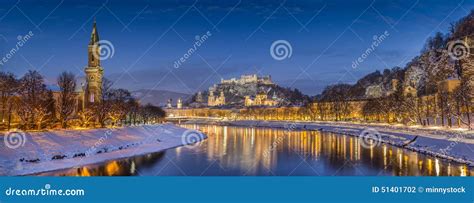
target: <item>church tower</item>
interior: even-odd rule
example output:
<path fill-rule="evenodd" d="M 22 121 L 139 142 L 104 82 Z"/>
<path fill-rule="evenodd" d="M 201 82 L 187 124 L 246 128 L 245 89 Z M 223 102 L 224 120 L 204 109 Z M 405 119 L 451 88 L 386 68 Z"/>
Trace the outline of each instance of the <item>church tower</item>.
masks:
<path fill-rule="evenodd" d="M 181 98 L 178 98 L 177 103 L 177 108 L 180 109 L 182 108 L 182 102 Z"/>
<path fill-rule="evenodd" d="M 88 66 L 85 68 L 86 80 L 85 97 L 86 103 L 92 103 L 97 102 L 101 100 L 102 81 L 103 75 L 103 69 L 100 65 L 100 52 L 99 35 L 97 29 L 95 19 L 94 22 L 89 44 L 88 47 Z"/>

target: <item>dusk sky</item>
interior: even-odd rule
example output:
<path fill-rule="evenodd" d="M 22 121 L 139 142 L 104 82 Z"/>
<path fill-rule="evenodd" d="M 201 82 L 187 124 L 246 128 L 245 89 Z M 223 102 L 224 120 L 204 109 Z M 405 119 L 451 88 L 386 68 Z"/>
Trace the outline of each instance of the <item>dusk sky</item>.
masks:
<path fill-rule="evenodd" d="M 325 86 L 338 83 L 352 83 L 369 72 L 397 66 L 403 66 L 419 53 L 428 37 L 439 31 L 447 33 L 451 24 L 467 14 L 474 6 L 474 1 L 433 1 L 429 2 L 407 1 L 237 1 L 232 0 L 218 1 L 54 1 L 1 1 L 0 6 L 0 57 L 4 57 L 17 43 L 17 36 L 24 36 L 31 31 L 34 35 L 1 67 L 2 71 L 10 71 L 21 77 L 29 68 L 39 70 L 46 78 L 48 83 L 53 83 L 60 72 L 71 71 L 79 77 L 84 77 L 83 69 L 87 64 L 87 47 L 93 22 L 96 17 L 100 39 L 110 41 L 114 47 L 114 56 L 102 62 L 106 77 L 114 81 L 116 86 L 132 90 L 143 89 L 168 90 L 190 94 L 205 89 L 222 78 L 238 77 L 242 74 L 272 75 L 273 81 L 282 86 L 297 88 L 309 95 L 319 94 Z M 275 40 L 286 40 L 292 45 L 291 57 L 277 61 L 270 55 L 270 47 Z M 194 45 L 196 36 L 204 36 L 208 31 L 211 35 L 180 67 L 176 68 L 172 65 Z M 372 45 L 374 35 L 379 36 L 385 33 L 389 34 L 371 54 L 354 69 L 351 64 Z"/>

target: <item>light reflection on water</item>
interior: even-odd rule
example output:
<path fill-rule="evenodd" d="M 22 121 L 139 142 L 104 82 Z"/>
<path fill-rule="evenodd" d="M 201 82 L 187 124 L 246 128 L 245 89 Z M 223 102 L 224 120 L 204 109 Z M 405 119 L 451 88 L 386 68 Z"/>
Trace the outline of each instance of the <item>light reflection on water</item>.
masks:
<path fill-rule="evenodd" d="M 326 176 L 337 175 L 364 175 L 427 176 L 474 176 L 474 171 L 462 164 L 453 163 L 384 144 L 373 148 L 365 148 L 361 146 L 357 138 L 325 132 L 313 131 L 286 131 L 282 129 L 278 129 L 205 125 L 183 125 L 183 127 L 201 130 L 208 135 L 208 139 L 193 148 L 182 147 L 168 150 L 166 152 L 158 153 L 77 168 L 40 174 L 41 175 L 96 176 L 127 175 L 144 175 L 148 176 L 161 175 L 191 175 L 195 176 L 204 175 L 302 175 L 307 176 L 322 175 Z"/>

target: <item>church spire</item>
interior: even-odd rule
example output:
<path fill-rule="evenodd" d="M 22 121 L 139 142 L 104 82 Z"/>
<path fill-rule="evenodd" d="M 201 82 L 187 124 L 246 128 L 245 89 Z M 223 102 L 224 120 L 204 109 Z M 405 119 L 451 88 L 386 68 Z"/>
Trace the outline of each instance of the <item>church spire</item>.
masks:
<path fill-rule="evenodd" d="M 96 102 L 101 100 L 102 88 L 103 69 L 100 63 L 100 50 L 99 37 L 96 24 L 95 19 L 94 20 L 93 27 L 91 35 L 90 42 L 88 46 L 88 66 L 84 69 L 86 76 L 86 88 L 84 97 L 88 104 Z"/>
<path fill-rule="evenodd" d="M 89 63 L 88 64 L 89 67 L 99 67 L 100 65 L 100 49 L 99 38 L 95 17 L 94 19 L 93 28 L 91 34 L 91 36 L 88 48 Z"/>
<path fill-rule="evenodd" d="M 96 45 L 94 44 L 98 43 L 99 39 L 99 36 L 96 25 L 96 21 L 94 17 L 94 19 L 93 27 L 92 31 L 89 45 Z"/>

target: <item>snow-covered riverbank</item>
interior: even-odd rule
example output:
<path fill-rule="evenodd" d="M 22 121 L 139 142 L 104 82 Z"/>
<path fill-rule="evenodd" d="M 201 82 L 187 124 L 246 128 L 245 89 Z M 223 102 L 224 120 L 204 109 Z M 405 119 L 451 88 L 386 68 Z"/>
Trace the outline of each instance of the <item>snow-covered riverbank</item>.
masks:
<path fill-rule="evenodd" d="M 362 134 L 366 135 L 374 132 L 378 135 L 372 137 L 377 139 L 376 142 L 385 143 L 441 158 L 443 158 L 474 166 L 474 131 L 465 131 L 441 129 L 424 129 L 413 127 L 391 125 L 363 124 L 340 122 L 305 122 L 283 121 L 220 121 L 192 120 L 187 122 L 191 124 L 211 124 L 250 127 L 257 127 L 280 128 L 290 130 L 319 130 L 360 137 Z"/>
<path fill-rule="evenodd" d="M 49 131 L 43 132 L 11 133 L 3 133 L 0 137 L 1 141 L 6 141 L 1 145 L 0 152 L 0 175 L 23 175 L 68 168 L 103 162 L 109 160 L 124 158 L 156 152 L 184 145 L 191 144 L 197 140 L 207 139 L 206 135 L 170 124 L 162 125 L 148 125 L 129 127 L 106 129 L 70 130 Z M 19 144 L 13 140 L 6 139 L 7 137 L 14 138 L 14 136 L 20 140 Z"/>

